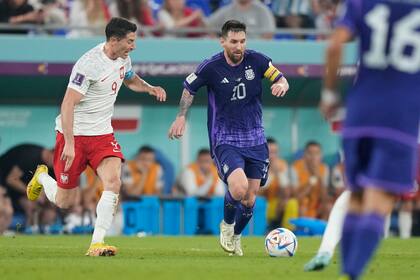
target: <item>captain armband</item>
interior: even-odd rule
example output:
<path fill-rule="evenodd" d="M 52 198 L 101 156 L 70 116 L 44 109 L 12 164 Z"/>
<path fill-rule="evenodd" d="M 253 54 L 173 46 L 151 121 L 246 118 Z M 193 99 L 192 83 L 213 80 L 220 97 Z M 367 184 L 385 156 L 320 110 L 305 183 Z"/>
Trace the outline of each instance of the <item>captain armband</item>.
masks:
<path fill-rule="evenodd" d="M 277 82 L 283 76 L 282 72 L 281 72 L 274 66 L 273 66 L 271 62 L 269 62 L 269 66 L 267 70 L 265 71 L 264 76 L 264 77 L 268 79 L 273 83 Z"/>
<path fill-rule="evenodd" d="M 133 70 L 130 70 L 126 72 L 124 78 L 125 80 L 129 80 L 133 78 L 134 74 L 135 74 Z"/>

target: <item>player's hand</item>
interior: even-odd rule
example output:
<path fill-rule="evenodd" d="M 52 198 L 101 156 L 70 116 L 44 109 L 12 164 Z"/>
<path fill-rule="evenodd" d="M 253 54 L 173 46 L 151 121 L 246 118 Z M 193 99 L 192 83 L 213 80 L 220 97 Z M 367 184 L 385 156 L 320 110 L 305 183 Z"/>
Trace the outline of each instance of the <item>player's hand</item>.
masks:
<path fill-rule="evenodd" d="M 67 172 L 70 168 L 72 164 L 75 157 L 74 143 L 65 143 L 62 153 L 60 157 L 60 160 L 65 161 L 65 165 L 64 172 Z"/>
<path fill-rule="evenodd" d="M 150 95 L 155 96 L 158 101 L 162 102 L 166 101 L 166 91 L 161 87 L 157 86 L 153 86 L 150 90 L 149 93 Z"/>
<path fill-rule="evenodd" d="M 172 124 L 168 132 L 168 137 L 173 140 L 174 139 L 178 139 L 183 136 L 185 129 L 185 116 L 177 116 L 175 120 Z"/>
<path fill-rule="evenodd" d="M 321 113 L 324 117 L 326 120 L 330 120 L 336 116 L 340 107 L 340 101 L 339 97 L 337 93 L 331 90 L 327 89 L 323 89 L 321 93 L 321 99 L 319 107 Z"/>
<path fill-rule="evenodd" d="M 273 95 L 276 97 L 282 97 L 285 95 L 289 88 L 289 85 L 285 77 L 281 77 L 279 81 L 275 83 L 271 86 L 272 95 Z"/>

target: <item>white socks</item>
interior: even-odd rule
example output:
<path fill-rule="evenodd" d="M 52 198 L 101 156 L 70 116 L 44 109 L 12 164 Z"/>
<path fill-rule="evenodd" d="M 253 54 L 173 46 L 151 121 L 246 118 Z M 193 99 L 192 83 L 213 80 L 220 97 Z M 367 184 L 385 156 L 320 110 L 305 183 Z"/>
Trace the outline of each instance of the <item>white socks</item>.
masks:
<path fill-rule="evenodd" d="M 335 248 L 340 240 L 342 233 L 342 229 L 345 216 L 346 215 L 350 200 L 350 191 L 346 190 L 339 196 L 334 205 L 331 211 L 328 221 L 326 229 L 324 233 L 320 247 L 317 253 L 324 253 L 326 252 L 333 256 Z"/>
<path fill-rule="evenodd" d="M 97 205 L 96 212 L 97 210 L 97 217 L 94 232 L 92 238 L 92 244 L 97 243 L 103 243 L 106 232 L 111 226 L 117 207 L 118 203 L 118 199 L 119 195 L 111 191 L 103 191 L 100 199 Z"/>
<path fill-rule="evenodd" d="M 400 236 L 403 239 L 407 239 L 411 237 L 412 219 L 412 213 L 407 211 L 399 211 L 399 215 L 398 220 Z"/>
<path fill-rule="evenodd" d="M 54 204 L 56 204 L 57 184 L 55 180 L 47 173 L 41 173 L 38 178 L 38 183 L 42 184 L 44 189 L 44 191 L 49 201 L 53 203 Z"/>

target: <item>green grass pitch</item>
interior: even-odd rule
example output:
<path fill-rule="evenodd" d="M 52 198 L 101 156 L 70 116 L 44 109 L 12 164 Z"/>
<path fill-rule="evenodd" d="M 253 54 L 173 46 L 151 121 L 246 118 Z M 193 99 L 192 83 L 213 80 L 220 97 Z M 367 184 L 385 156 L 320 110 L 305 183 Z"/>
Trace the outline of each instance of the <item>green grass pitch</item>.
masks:
<path fill-rule="evenodd" d="M 336 257 L 327 270 L 320 272 L 303 272 L 302 267 L 314 254 L 320 242 L 320 238 L 300 238 L 297 254 L 291 258 L 274 258 L 266 256 L 263 237 L 243 237 L 244 258 L 230 257 L 220 249 L 217 237 L 127 237 L 107 238 L 108 243 L 119 247 L 119 254 L 114 257 L 91 258 L 83 256 L 90 240 L 90 236 L 25 236 L 19 235 L 15 237 L 0 237 L 0 279 L 48 279 L 61 280 L 132 279 L 192 279 L 196 280 L 215 279 L 250 279 L 257 280 L 276 279 L 280 280 L 319 279 L 325 280 L 338 278 L 339 264 Z M 401 240 L 397 239 L 389 239 L 384 241 L 374 261 L 369 265 L 364 279 L 392 280 L 397 279 L 420 279 L 420 239 Z"/>

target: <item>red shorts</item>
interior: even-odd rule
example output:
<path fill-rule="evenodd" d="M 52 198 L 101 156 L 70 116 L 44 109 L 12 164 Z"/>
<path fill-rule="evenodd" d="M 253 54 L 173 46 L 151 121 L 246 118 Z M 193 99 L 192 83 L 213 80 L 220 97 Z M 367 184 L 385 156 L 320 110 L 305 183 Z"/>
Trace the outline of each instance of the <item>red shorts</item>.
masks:
<path fill-rule="evenodd" d="M 120 146 L 116 140 L 113 133 L 104 135 L 94 136 L 74 136 L 75 150 L 75 157 L 70 169 L 64 173 L 65 161 L 60 160 L 60 159 L 65 143 L 63 134 L 57 131 L 54 155 L 54 171 L 58 186 L 65 189 L 71 189 L 78 186 L 80 174 L 85 170 L 88 164 L 96 171 L 97 168 L 103 159 L 107 157 L 117 157 L 124 161 L 124 157 L 121 151 Z"/>

